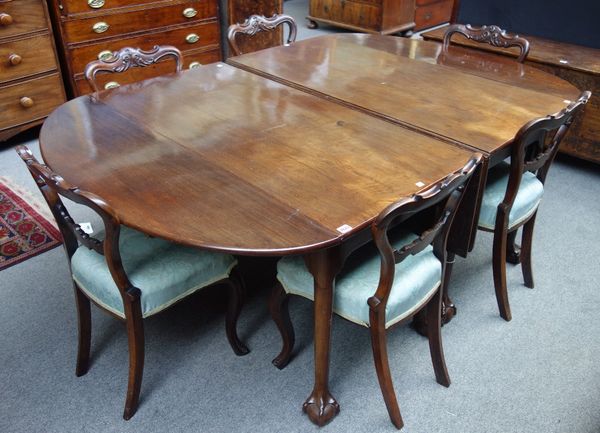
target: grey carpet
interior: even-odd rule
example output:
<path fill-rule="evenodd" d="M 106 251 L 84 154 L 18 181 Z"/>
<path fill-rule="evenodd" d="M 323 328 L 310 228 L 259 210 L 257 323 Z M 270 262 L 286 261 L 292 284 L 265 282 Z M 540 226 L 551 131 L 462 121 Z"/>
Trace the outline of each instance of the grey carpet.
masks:
<path fill-rule="evenodd" d="M 0 432 L 297 432 L 318 431 L 301 412 L 301 404 L 311 390 L 313 380 L 312 303 L 295 297 L 291 302 L 291 312 L 297 335 L 295 358 L 285 370 L 279 371 L 269 363 L 280 348 L 279 336 L 266 311 L 267 287 L 252 291 L 239 323 L 240 334 L 252 350 L 249 356 L 235 357 L 226 340 L 224 329 L 224 295 L 217 289 L 195 296 L 146 321 L 146 362 L 139 411 L 128 423 L 121 418 L 127 379 L 127 343 L 123 324 L 94 309 L 93 320 L 92 364 L 88 375 L 77 379 L 74 374 L 76 347 L 76 315 L 64 251 L 59 247 L 0 273 Z M 600 306 L 600 234 L 599 227 L 600 167 L 560 157 L 551 170 L 535 230 L 533 260 L 536 289 L 525 289 L 519 268 L 508 265 L 508 281 L 513 320 L 507 324 L 498 315 L 492 284 L 490 234 L 480 234 L 474 251 L 467 260 L 457 260 L 450 289 L 459 314 L 443 331 L 446 357 L 452 383 L 448 390 L 435 382 L 426 340 L 407 327 L 396 328 L 389 334 L 389 352 L 395 386 L 405 423 L 404 432 L 435 433 L 551 432 L 600 433 L 600 328 L 598 310 Z M 341 404 L 341 414 L 323 432 L 392 432 L 373 366 L 368 331 L 336 317 L 333 322 L 330 389 Z M 11 147 L 33 137 L 25 135 L 4 145 L 0 152 L 0 173 L 35 191 L 35 185 Z M 77 218 L 97 223 L 86 210 L 76 209 Z M 28 143 L 37 151 L 36 141 Z"/>

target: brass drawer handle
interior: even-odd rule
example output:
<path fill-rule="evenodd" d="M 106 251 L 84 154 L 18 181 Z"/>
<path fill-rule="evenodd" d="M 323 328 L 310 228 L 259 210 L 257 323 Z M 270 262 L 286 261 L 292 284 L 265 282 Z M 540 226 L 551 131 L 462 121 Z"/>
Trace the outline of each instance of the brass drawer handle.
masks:
<path fill-rule="evenodd" d="M 189 69 L 194 69 L 198 68 L 203 65 L 199 62 L 198 61 L 194 61 L 189 64 Z"/>
<path fill-rule="evenodd" d="M 8 60 L 10 65 L 15 66 L 19 65 L 21 63 L 22 59 L 23 58 L 19 55 L 15 53 L 13 53 L 9 55 Z"/>
<path fill-rule="evenodd" d="M 104 87 L 105 90 L 113 89 L 121 86 L 120 85 L 118 82 L 114 81 L 109 81 L 111 82 L 106 83 Z"/>
<path fill-rule="evenodd" d="M 105 22 L 98 22 L 94 24 L 92 28 L 94 32 L 99 34 L 102 33 L 106 32 L 109 28 L 110 26 Z"/>
<path fill-rule="evenodd" d="M 34 104 L 34 102 L 32 98 L 28 97 L 22 97 L 20 100 L 20 105 L 24 108 L 29 108 L 33 106 Z"/>
<path fill-rule="evenodd" d="M 5 26 L 7 26 L 13 23 L 13 19 L 12 16 L 6 13 L 0 13 L 0 25 Z"/>
<path fill-rule="evenodd" d="M 196 9 L 192 8 L 187 8 L 183 10 L 183 16 L 187 18 L 192 18 L 196 16 L 198 12 L 197 11 Z"/>
<path fill-rule="evenodd" d="M 198 42 L 198 41 L 200 38 L 197 34 L 193 33 L 191 33 L 187 35 L 185 39 L 187 43 L 193 44 L 194 43 Z"/>
<path fill-rule="evenodd" d="M 113 54 L 112 52 L 108 50 L 104 50 L 99 53 L 97 57 L 98 59 L 98 60 L 106 62 L 107 61 L 112 58 Z"/>
<path fill-rule="evenodd" d="M 88 0 L 87 3 L 88 4 L 90 8 L 97 9 L 102 8 L 105 4 L 105 0 Z"/>

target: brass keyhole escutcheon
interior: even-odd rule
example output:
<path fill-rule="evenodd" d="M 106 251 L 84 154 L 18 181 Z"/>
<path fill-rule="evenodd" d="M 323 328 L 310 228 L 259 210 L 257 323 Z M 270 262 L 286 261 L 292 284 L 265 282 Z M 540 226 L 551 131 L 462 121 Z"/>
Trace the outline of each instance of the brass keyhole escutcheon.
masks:
<path fill-rule="evenodd" d="M 100 52 L 97 57 L 98 59 L 105 62 L 112 58 L 113 56 L 112 52 L 108 50 L 104 50 Z"/>
<path fill-rule="evenodd" d="M 87 3 L 90 8 L 97 9 L 102 8 L 105 4 L 105 0 L 88 0 Z"/>
<path fill-rule="evenodd" d="M 110 26 L 105 22 L 98 22 L 94 24 L 92 28 L 94 32 L 99 34 L 102 33 L 106 32 L 109 28 Z"/>
<path fill-rule="evenodd" d="M 189 34 L 188 34 L 185 39 L 187 43 L 193 44 L 194 43 L 198 42 L 200 38 L 197 34 L 193 33 Z"/>
<path fill-rule="evenodd" d="M 114 81 L 110 81 L 104 85 L 104 89 L 106 90 L 113 89 L 121 86 L 120 85 L 118 82 Z"/>
<path fill-rule="evenodd" d="M 183 16 L 187 18 L 192 18 L 196 16 L 198 12 L 197 11 L 196 9 L 192 8 L 187 8 L 183 10 Z"/>

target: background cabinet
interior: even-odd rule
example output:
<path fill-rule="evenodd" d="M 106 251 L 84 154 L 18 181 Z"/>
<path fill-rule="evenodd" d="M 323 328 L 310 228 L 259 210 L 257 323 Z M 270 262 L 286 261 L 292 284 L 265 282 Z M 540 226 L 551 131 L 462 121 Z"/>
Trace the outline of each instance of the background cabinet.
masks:
<path fill-rule="evenodd" d="M 56 107 L 65 101 L 65 94 L 59 69 L 47 7 L 43 0 L 0 0 L 0 141 L 4 141 L 19 132 L 41 123 L 46 116 Z"/>
<path fill-rule="evenodd" d="M 182 51 L 186 68 L 221 60 L 221 34 L 218 5 L 216 0 L 49 0 L 54 16 L 61 46 L 60 50 L 69 91 L 72 97 L 92 92 L 83 75 L 86 64 L 127 46 L 149 50 L 155 45 L 173 45 Z M 116 77 L 109 74 L 98 75 L 98 81 L 101 88 L 109 81 L 116 81 L 122 85 L 174 71 L 172 61 L 166 60 L 142 69 L 134 68 Z"/>

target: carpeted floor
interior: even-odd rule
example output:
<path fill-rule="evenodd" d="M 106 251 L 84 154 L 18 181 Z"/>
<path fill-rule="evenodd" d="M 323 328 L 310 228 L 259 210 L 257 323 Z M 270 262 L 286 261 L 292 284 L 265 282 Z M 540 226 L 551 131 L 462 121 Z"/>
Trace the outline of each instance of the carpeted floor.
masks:
<path fill-rule="evenodd" d="M 281 347 L 278 334 L 266 311 L 267 287 L 258 285 L 251 293 L 240 320 L 240 334 L 252 350 L 245 358 L 233 355 L 224 333 L 224 298 L 218 289 L 195 296 L 146 322 L 146 361 L 140 407 L 134 418 L 127 422 L 121 420 L 127 379 L 127 344 L 123 324 L 93 309 L 92 365 L 87 376 L 75 378 L 76 330 L 75 306 L 63 248 L 57 248 L 0 272 L 0 433 L 126 432 L 318 432 L 300 409 L 312 386 L 312 303 L 295 297 L 290 305 L 297 336 L 296 358 L 281 372 L 269 363 Z M 452 383 L 448 390 L 435 382 L 426 340 L 405 326 L 392 331 L 388 341 L 393 377 L 407 433 L 600 433 L 600 260 L 600 200 L 600 167 L 561 156 L 551 168 L 535 231 L 533 261 L 536 289 L 524 288 L 519 268 L 509 266 L 508 280 L 513 319 L 509 324 L 499 318 L 493 291 L 491 264 L 491 236 L 481 232 L 470 258 L 457 260 L 451 290 L 459 315 L 443 329 L 446 357 Z M 335 317 L 333 323 L 331 375 L 331 390 L 342 406 L 340 415 L 322 432 L 393 432 L 376 379 L 367 330 Z M 5 144 L 0 151 L 0 172 L 33 191 L 35 186 L 11 146 L 35 138 L 31 133 Z M 74 218 L 99 224 L 87 211 L 76 207 Z M 39 157 L 36 140 L 28 142 Z"/>

